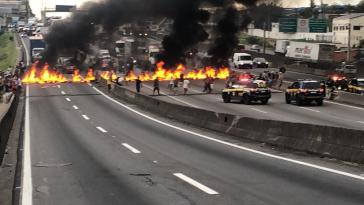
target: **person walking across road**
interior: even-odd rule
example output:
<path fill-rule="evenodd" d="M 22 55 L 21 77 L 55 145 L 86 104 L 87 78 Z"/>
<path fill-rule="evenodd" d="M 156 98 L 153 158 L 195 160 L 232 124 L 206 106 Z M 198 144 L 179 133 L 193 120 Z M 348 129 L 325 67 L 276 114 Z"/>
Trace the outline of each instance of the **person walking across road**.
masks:
<path fill-rule="evenodd" d="M 186 95 L 187 94 L 190 82 L 188 79 L 184 79 L 183 81 L 183 85 L 184 95 Z"/>
<path fill-rule="evenodd" d="M 108 93 L 112 92 L 111 91 L 112 81 L 112 75 L 110 75 L 107 81 Z"/>
<path fill-rule="evenodd" d="M 136 81 L 136 89 L 137 93 L 140 93 L 141 88 L 142 84 L 142 82 L 139 77 L 138 77 Z"/>
<path fill-rule="evenodd" d="M 158 77 L 154 80 L 153 87 L 154 87 L 153 90 L 153 95 L 155 95 L 155 91 L 157 91 L 158 95 L 160 95 L 159 80 Z"/>

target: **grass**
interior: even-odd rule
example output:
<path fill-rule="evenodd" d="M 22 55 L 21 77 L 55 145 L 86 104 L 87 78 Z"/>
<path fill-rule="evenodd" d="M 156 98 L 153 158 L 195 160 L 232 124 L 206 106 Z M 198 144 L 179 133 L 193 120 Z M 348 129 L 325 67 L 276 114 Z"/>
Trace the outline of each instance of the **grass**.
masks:
<path fill-rule="evenodd" d="M 17 58 L 17 53 L 15 41 L 16 40 L 14 35 L 12 34 L 14 33 L 2 33 L 4 34 L 0 34 L 0 71 L 7 69 L 10 66 L 14 66 L 16 62 Z M 13 39 L 11 42 L 10 37 L 13 37 Z"/>

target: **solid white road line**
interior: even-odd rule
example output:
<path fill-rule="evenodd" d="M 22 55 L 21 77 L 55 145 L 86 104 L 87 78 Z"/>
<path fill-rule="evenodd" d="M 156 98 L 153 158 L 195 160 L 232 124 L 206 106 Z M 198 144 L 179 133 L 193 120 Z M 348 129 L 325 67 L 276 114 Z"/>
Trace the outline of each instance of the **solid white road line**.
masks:
<path fill-rule="evenodd" d="M 355 106 L 349 105 L 344 104 L 331 101 L 325 100 L 325 103 L 333 104 L 342 106 L 355 109 L 359 110 L 364 111 L 364 108 Z"/>
<path fill-rule="evenodd" d="M 165 96 L 170 98 L 174 100 L 190 106 L 196 108 L 201 108 L 195 105 L 182 100 L 175 97 L 171 96 L 167 94 L 162 91 L 160 91 L 160 94 L 166 95 Z M 144 85 L 144 87 L 149 88 L 147 89 L 153 90 L 153 88 L 147 85 Z"/>
<path fill-rule="evenodd" d="M 107 133 L 107 131 L 101 127 L 97 126 L 99 127 L 96 127 L 98 130 L 104 133 Z"/>
<path fill-rule="evenodd" d="M 90 118 L 86 115 L 82 115 L 82 117 L 86 120 L 90 120 Z"/>
<path fill-rule="evenodd" d="M 61 94 L 63 95 L 67 94 L 63 91 L 61 91 Z"/>
<path fill-rule="evenodd" d="M 319 113 L 320 111 L 308 108 L 304 107 L 300 107 L 298 108 L 304 109 L 310 111 Z"/>
<path fill-rule="evenodd" d="M 130 145 L 126 143 L 123 143 L 121 144 L 132 152 L 136 154 L 142 153 L 140 151 Z"/>
<path fill-rule="evenodd" d="M 364 124 L 364 121 L 356 121 L 359 123 Z"/>
<path fill-rule="evenodd" d="M 23 205 L 32 205 L 32 177 L 31 162 L 30 141 L 30 129 L 29 98 L 29 86 L 27 86 L 26 89 L 25 120 L 24 140 L 23 155 L 23 161 L 22 180 L 22 184 L 21 203 Z"/>
<path fill-rule="evenodd" d="M 213 195 L 219 194 L 219 193 L 212 189 L 202 184 L 187 176 L 181 173 L 174 173 L 173 175 L 186 182 L 195 187 L 208 194 Z"/>
<path fill-rule="evenodd" d="M 221 140 L 191 131 L 171 124 L 162 121 L 147 115 L 132 108 L 127 106 L 120 102 L 114 99 L 102 92 L 97 88 L 93 87 L 95 90 L 109 100 L 134 113 L 139 115 L 145 118 L 168 127 L 199 137 L 204 139 L 225 145 L 231 147 L 260 155 L 267 157 L 284 161 L 296 164 L 303 166 L 312 168 L 339 175 L 348 177 L 364 181 L 364 176 L 360 176 L 355 174 L 350 173 L 334 169 L 305 162 L 276 155 L 267 153 L 249 148 Z"/>
<path fill-rule="evenodd" d="M 80 109 L 75 105 L 71 106 L 76 110 Z"/>
<path fill-rule="evenodd" d="M 66 98 L 66 99 L 69 103 L 71 101 L 70 98 Z"/>
<path fill-rule="evenodd" d="M 249 108 L 252 110 L 265 114 L 269 113 L 255 108 Z"/>

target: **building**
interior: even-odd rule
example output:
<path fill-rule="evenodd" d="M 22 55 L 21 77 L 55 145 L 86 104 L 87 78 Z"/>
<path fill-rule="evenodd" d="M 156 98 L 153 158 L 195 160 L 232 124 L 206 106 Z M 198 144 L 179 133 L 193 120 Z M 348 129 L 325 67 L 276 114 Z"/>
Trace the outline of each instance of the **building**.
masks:
<path fill-rule="evenodd" d="M 352 13 L 354 14 L 350 14 L 339 17 L 333 19 L 332 27 L 333 35 L 333 41 L 340 44 L 349 45 L 349 37 L 350 39 L 350 47 L 355 47 L 359 45 L 360 41 L 360 40 L 364 40 L 364 13 Z"/>
<path fill-rule="evenodd" d="M 248 30 L 247 34 L 251 36 L 264 37 L 264 32 L 266 38 L 275 39 L 279 39 L 296 40 L 300 39 L 301 40 L 314 41 L 331 43 L 333 39 L 333 34 L 332 32 L 322 33 L 299 32 L 291 33 L 280 32 L 279 29 L 279 23 L 272 23 L 272 30 L 270 31 L 265 31 L 261 29 L 255 29 L 253 24 L 248 25 Z"/>

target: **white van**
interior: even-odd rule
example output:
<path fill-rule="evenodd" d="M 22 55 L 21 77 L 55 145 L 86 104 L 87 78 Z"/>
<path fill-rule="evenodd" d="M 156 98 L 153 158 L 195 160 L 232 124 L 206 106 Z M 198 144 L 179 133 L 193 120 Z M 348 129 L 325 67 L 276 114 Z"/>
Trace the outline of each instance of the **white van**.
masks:
<path fill-rule="evenodd" d="M 247 68 L 252 69 L 253 67 L 253 60 L 251 55 L 247 53 L 234 53 L 233 60 L 234 67 L 237 68 L 242 69 Z"/>

